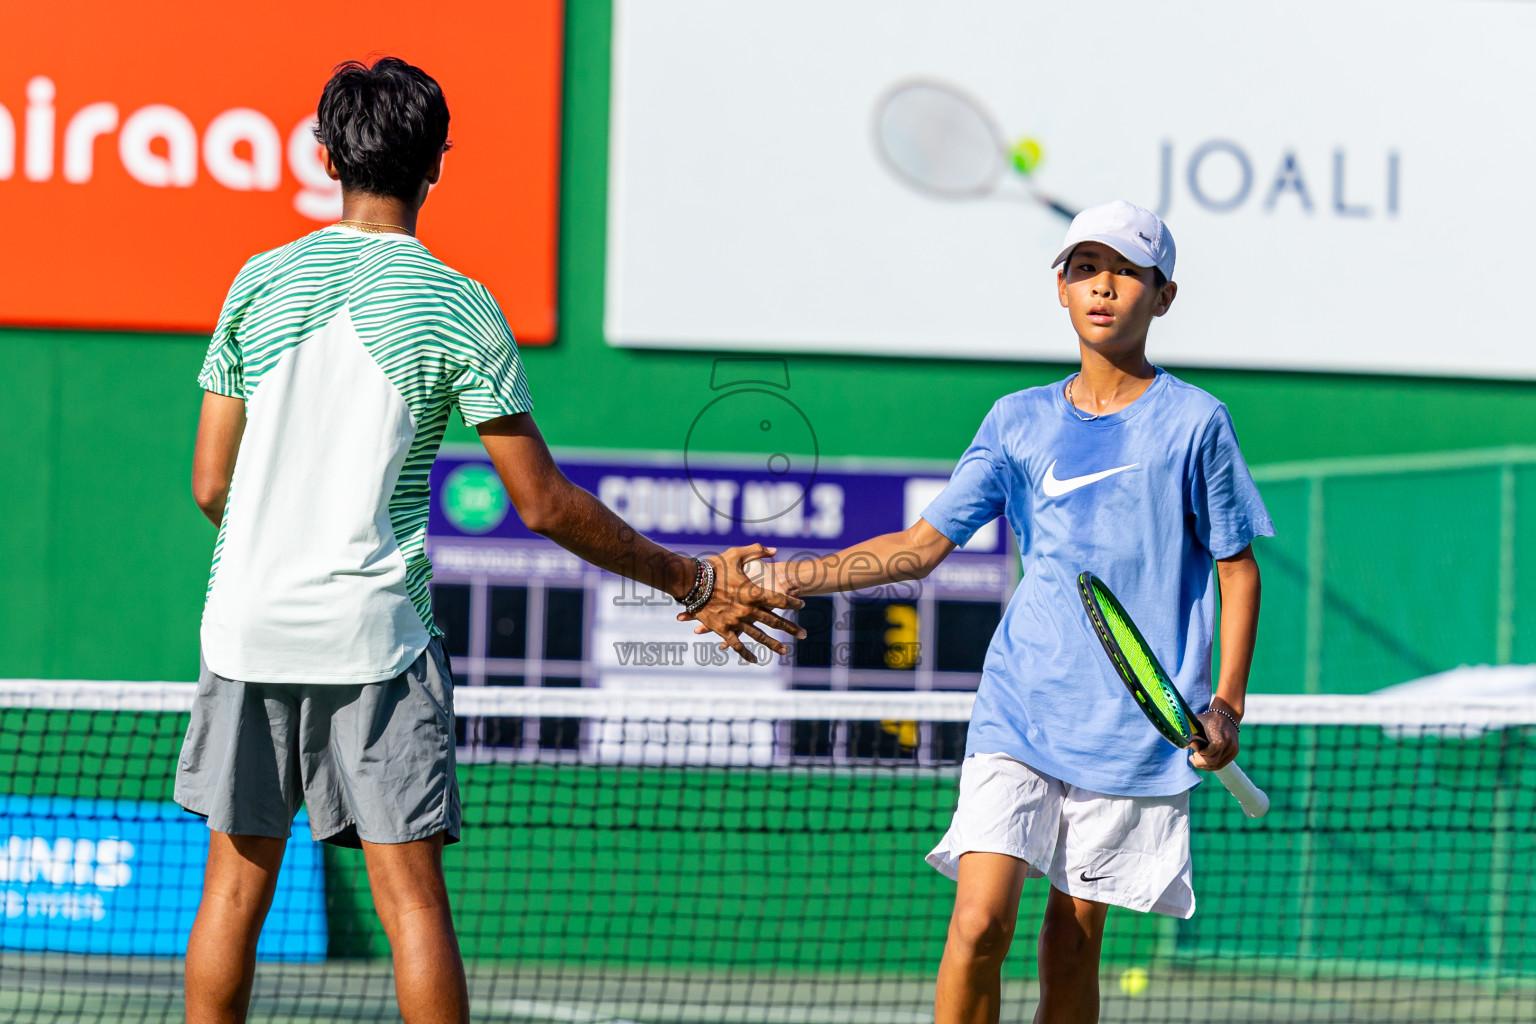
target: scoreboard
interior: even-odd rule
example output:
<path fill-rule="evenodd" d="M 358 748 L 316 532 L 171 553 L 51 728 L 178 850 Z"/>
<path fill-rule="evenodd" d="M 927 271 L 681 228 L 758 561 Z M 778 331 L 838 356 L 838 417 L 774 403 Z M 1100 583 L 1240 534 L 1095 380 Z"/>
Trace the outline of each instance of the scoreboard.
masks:
<path fill-rule="evenodd" d="M 809 634 L 782 657 L 761 649 L 758 665 L 716 648 L 717 639 L 676 621 L 678 606 L 671 597 L 597 568 L 524 528 L 485 452 L 477 446 L 445 446 L 432 472 L 433 501 L 427 542 L 434 567 L 433 607 L 459 685 L 592 687 L 619 690 L 705 690 L 712 694 L 769 690 L 974 690 L 989 640 L 1017 581 L 1018 560 L 1010 533 L 1001 520 L 989 524 L 924 580 L 808 599 L 798 617 Z M 758 542 L 778 548 L 777 559 L 831 553 L 875 536 L 905 529 L 948 481 L 950 463 L 824 459 L 787 468 L 757 456 L 565 450 L 554 453 L 566 477 L 596 495 L 630 527 L 672 550 L 697 555 Z M 799 723 L 778 741 L 788 754 L 844 759 L 862 756 L 952 757 L 964 726 L 947 736 L 908 723 Z M 591 746 L 586 723 L 572 719 L 468 719 L 460 720 L 461 755 L 481 759 Z"/>

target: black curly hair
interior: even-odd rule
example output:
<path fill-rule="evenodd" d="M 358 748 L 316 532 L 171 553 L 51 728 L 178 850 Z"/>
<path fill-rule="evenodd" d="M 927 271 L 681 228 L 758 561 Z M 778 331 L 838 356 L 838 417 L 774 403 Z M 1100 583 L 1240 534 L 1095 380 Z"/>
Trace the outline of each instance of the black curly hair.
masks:
<path fill-rule="evenodd" d="M 327 148 L 345 190 L 410 200 L 414 198 L 438 154 L 452 145 L 448 139 L 449 111 L 440 86 L 429 74 L 397 57 L 382 57 L 370 66 L 356 60 L 338 64 L 320 99 L 315 137 Z"/>

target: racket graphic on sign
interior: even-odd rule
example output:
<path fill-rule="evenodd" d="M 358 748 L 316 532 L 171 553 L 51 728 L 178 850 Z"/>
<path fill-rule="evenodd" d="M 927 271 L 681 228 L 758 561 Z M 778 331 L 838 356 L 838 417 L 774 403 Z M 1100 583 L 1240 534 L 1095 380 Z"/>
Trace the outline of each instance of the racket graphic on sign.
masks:
<path fill-rule="evenodd" d="M 901 182 L 931 197 L 950 199 L 1008 198 L 1033 200 L 1070 221 L 1078 212 L 1047 195 L 1033 184 L 1032 176 L 1043 155 L 1039 142 L 1026 137 L 1010 147 L 994 119 L 982 104 L 953 86 L 931 80 L 908 80 L 887 91 L 876 104 L 873 124 L 876 150 L 888 168 Z M 1023 191 L 1007 188 L 1006 181 L 1017 181 Z"/>
<path fill-rule="evenodd" d="M 1195 716 L 1154 655 L 1139 630 L 1109 589 L 1091 572 L 1083 572 L 1077 578 L 1079 594 L 1094 630 L 1117 673 L 1135 698 L 1137 705 L 1160 733 L 1177 747 L 1186 748 L 1208 742 L 1203 725 Z M 1234 761 L 1213 772 L 1239 802 L 1248 818 L 1262 817 L 1269 809 L 1269 797 L 1256 786 Z"/>

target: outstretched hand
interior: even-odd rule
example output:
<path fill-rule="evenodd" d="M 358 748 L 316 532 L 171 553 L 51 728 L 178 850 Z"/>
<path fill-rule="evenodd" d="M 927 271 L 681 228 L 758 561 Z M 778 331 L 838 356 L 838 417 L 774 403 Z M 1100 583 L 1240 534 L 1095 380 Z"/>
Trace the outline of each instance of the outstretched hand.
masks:
<path fill-rule="evenodd" d="M 748 662 L 757 663 L 757 659 L 743 643 L 745 637 L 781 655 L 788 653 L 785 643 L 763 631 L 763 627 L 779 630 L 797 638 L 805 638 L 806 630 L 777 614 L 776 609 L 798 610 L 805 602 L 792 594 L 772 589 L 768 578 L 752 564 L 776 553 L 776 549 L 756 544 L 731 549 L 708 559 L 716 571 L 714 589 L 708 602 L 694 613 L 682 612 L 677 615 L 678 621 L 697 621 L 696 633 L 715 632 L 723 639 L 720 647 L 734 649 Z"/>
<path fill-rule="evenodd" d="M 801 588 L 800 581 L 791 573 L 790 568 L 794 563 L 787 561 L 754 560 L 745 563 L 744 569 L 749 579 L 764 589 L 788 595 L 799 595 Z M 777 549 L 766 549 L 770 555 Z"/>
<path fill-rule="evenodd" d="M 1202 746 L 1197 742 L 1191 749 L 1189 761 L 1192 766 L 1198 769 L 1214 771 L 1225 766 L 1237 757 L 1239 746 L 1238 730 L 1226 716 L 1213 711 L 1195 715 L 1204 727 L 1208 742 Z"/>

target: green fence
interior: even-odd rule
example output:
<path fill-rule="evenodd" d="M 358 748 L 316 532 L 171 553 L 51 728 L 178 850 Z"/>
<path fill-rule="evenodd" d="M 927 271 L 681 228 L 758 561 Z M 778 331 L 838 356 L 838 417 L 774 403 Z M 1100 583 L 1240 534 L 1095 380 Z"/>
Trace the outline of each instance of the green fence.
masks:
<path fill-rule="evenodd" d="M 1257 545 L 1264 584 L 1259 645 L 1250 686 L 1261 692 L 1364 693 L 1462 665 L 1536 662 L 1536 447 L 1505 448 L 1372 459 L 1341 459 L 1257 467 L 1254 473 L 1276 525 L 1278 535 Z"/>
<path fill-rule="evenodd" d="M 1362 979 L 1408 976 L 1536 982 L 1536 749 L 1536 729 L 1527 725 L 1493 728 L 1450 724 L 1426 729 L 1354 725 L 1256 726 L 1243 729 L 1246 768 L 1270 791 L 1274 809 L 1258 823 L 1239 820 L 1218 786 L 1196 790 L 1194 853 L 1201 915 L 1174 926 L 1174 942 L 1159 955 L 1251 972 L 1325 973 Z"/>

